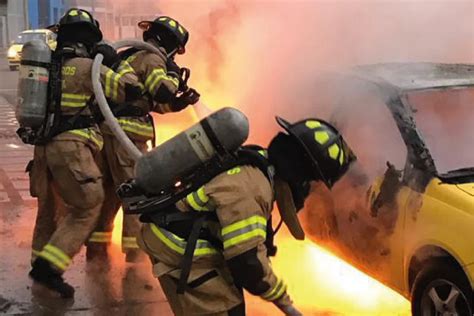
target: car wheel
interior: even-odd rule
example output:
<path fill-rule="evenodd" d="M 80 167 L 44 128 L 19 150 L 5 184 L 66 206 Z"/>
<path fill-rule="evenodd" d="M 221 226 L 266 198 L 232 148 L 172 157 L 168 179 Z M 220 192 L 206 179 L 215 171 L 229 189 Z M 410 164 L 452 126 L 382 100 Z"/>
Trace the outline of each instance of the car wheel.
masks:
<path fill-rule="evenodd" d="M 436 260 L 427 264 L 417 276 L 412 289 L 412 315 L 417 316 L 472 316 L 473 306 L 472 293 L 472 289 L 463 271 L 451 262 L 447 260 Z"/>
<path fill-rule="evenodd" d="M 19 68 L 17 66 L 9 66 L 10 71 L 15 71 Z"/>

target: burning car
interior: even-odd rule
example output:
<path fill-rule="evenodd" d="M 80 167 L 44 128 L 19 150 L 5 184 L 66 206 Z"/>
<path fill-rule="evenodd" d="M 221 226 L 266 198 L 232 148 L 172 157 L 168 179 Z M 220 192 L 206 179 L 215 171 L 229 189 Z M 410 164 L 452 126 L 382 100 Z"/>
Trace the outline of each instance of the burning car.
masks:
<path fill-rule="evenodd" d="M 474 65 L 421 63 L 399 64 L 401 63 L 360 66 L 348 73 L 338 75 L 324 82 L 319 107 L 340 130 L 358 157 L 358 161 L 344 178 L 330 191 L 322 186 L 313 187 L 311 196 L 306 203 L 304 223 L 310 238 L 411 300 L 413 315 L 473 315 L 474 261 L 474 163 L 473 133 L 474 113 Z"/>

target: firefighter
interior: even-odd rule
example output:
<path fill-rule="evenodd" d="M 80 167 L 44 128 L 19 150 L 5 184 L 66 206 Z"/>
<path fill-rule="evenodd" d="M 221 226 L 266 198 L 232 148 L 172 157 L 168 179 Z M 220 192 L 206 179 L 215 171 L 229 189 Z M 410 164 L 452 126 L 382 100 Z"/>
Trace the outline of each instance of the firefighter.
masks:
<path fill-rule="evenodd" d="M 134 71 L 143 85 L 144 93 L 140 99 L 132 103 L 125 103 L 112 106 L 112 110 L 117 118 L 119 123 L 129 137 L 142 152 L 147 150 L 147 142 L 154 140 L 154 129 L 153 122 L 150 112 L 156 112 L 162 114 L 181 111 L 189 105 L 194 104 L 199 100 L 199 94 L 193 89 L 188 87 L 181 75 L 182 70 L 174 61 L 175 54 L 185 54 L 185 47 L 189 37 L 188 31 L 178 22 L 171 18 L 163 16 L 151 21 L 143 21 L 138 24 L 143 31 L 143 39 L 160 50 L 161 54 L 152 53 L 144 50 L 130 49 L 122 53 L 122 58 L 130 63 L 132 69 L 122 71 Z M 133 177 L 134 161 L 104 123 L 100 127 L 104 137 L 104 149 L 102 153 L 102 168 L 104 176 L 104 189 L 107 202 L 103 205 L 99 222 L 88 242 L 86 256 L 88 261 L 95 261 L 99 263 L 107 263 L 107 248 L 111 241 L 114 219 L 121 205 L 120 201 L 116 194 L 116 190 L 119 185 Z M 127 262 L 135 262 L 144 257 L 142 252 L 138 249 L 136 238 L 141 226 L 137 216 L 133 215 L 125 215 L 123 220 L 122 233 L 122 249 Z"/>
<path fill-rule="evenodd" d="M 70 9 L 60 20 L 57 26 L 57 48 L 53 55 L 61 61 L 61 66 L 59 90 L 49 92 L 59 96 L 58 105 L 55 109 L 55 123 L 50 135 L 44 143 L 35 145 L 33 165 L 30 174 L 30 185 L 32 195 L 38 198 L 38 210 L 33 237 L 32 269 L 29 274 L 34 281 L 56 292 L 60 297 L 69 298 L 74 295 L 74 288 L 63 280 L 62 274 L 68 267 L 94 228 L 100 215 L 99 211 L 104 200 L 101 173 L 95 159 L 103 145 L 103 140 L 91 108 L 93 93 L 91 77 L 92 57 L 98 53 L 104 54 L 104 66 L 100 70 L 100 80 L 107 96 L 116 102 L 123 102 L 137 99 L 140 95 L 140 90 L 136 75 L 121 75 L 120 70 L 129 67 L 126 62 L 120 62 L 118 55 L 112 47 L 99 43 L 102 39 L 102 34 L 98 23 L 89 12 L 81 9 Z M 64 216 L 59 222 L 54 221 L 59 207 L 65 212 Z"/>
<path fill-rule="evenodd" d="M 278 123 L 287 132 L 281 132 L 272 139 L 267 150 L 256 146 L 244 147 L 246 151 L 258 152 L 259 162 L 247 158 L 236 166 L 223 172 L 176 204 L 174 212 L 168 210 L 163 216 L 143 214 L 141 219 L 145 222 L 138 240 L 141 248 L 148 253 L 152 260 L 154 274 L 158 279 L 175 315 L 245 315 L 244 290 L 273 303 L 286 315 L 302 315 L 293 305 L 284 282 L 273 272 L 268 256 L 277 253 L 273 243 L 273 231 L 271 227 L 271 213 L 275 199 L 282 219 L 296 238 L 303 239 L 304 233 L 296 215 L 303 206 L 310 189 L 310 182 L 322 181 L 329 189 L 348 169 L 355 156 L 336 129 L 320 119 L 308 119 L 292 124 L 278 117 Z"/>

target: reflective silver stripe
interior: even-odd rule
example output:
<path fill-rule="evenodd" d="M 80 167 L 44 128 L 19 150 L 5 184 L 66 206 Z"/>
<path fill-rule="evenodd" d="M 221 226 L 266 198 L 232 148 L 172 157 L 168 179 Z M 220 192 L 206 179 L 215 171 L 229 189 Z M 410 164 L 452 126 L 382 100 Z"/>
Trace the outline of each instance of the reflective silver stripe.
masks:
<path fill-rule="evenodd" d="M 248 218 L 229 225 L 222 228 L 221 233 L 223 239 L 224 249 L 228 248 L 247 241 L 251 239 L 259 237 L 265 239 L 266 237 L 266 230 L 267 220 L 263 216 L 255 215 Z"/>
<path fill-rule="evenodd" d="M 150 227 L 155 236 L 163 242 L 167 246 L 171 249 L 182 255 L 184 254 L 187 243 L 184 239 L 179 237 L 168 231 L 153 224 L 150 224 Z M 198 239 L 194 252 L 194 256 L 205 255 L 215 253 L 217 252 L 210 243 L 202 239 Z"/>

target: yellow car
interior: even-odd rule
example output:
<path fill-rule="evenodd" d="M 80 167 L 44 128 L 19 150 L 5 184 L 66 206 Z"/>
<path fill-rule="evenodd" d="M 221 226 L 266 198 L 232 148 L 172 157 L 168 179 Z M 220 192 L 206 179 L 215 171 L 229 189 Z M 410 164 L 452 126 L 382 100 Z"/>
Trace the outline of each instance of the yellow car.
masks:
<path fill-rule="evenodd" d="M 325 116 L 338 127 L 358 157 L 358 161 L 331 191 L 321 186 L 314 187 L 305 207 L 305 226 L 310 238 L 324 246 L 411 300 L 413 315 L 473 315 L 474 299 L 474 123 L 474 65 L 421 63 L 407 64 L 382 64 L 357 67 L 348 74 L 340 74 L 331 78 L 331 84 L 326 83 L 318 97 L 322 104 L 314 106 L 320 116 Z"/>
<path fill-rule="evenodd" d="M 35 30 L 27 30 L 20 33 L 10 47 L 7 53 L 9 67 L 11 71 L 17 70 L 20 64 L 21 56 L 21 51 L 25 43 L 32 40 L 37 39 L 44 40 L 51 48 L 53 51 L 56 47 L 56 34 L 49 30 L 45 29 L 37 29 Z"/>

